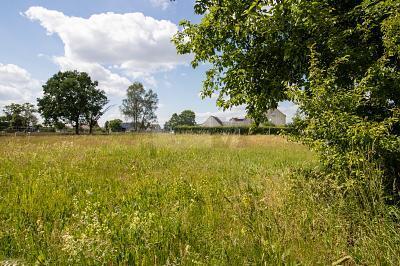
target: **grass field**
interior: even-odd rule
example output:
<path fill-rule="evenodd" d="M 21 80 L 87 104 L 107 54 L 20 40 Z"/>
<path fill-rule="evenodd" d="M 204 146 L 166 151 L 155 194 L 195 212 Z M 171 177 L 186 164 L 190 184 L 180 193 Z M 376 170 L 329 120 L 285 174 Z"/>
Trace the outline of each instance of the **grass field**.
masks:
<path fill-rule="evenodd" d="M 296 175 L 295 169 L 308 169 L 317 165 L 314 156 L 308 149 L 279 137 L 264 136 L 122 135 L 108 136 L 0 137 L 0 264 L 92 264 L 189 265 L 197 264 L 220 265 L 272 264 L 329 264 L 349 254 L 357 263 L 372 264 L 395 264 L 400 262 L 398 226 L 387 217 L 360 212 L 357 206 L 349 205 L 345 198 L 326 191 L 320 181 L 306 179 Z"/>

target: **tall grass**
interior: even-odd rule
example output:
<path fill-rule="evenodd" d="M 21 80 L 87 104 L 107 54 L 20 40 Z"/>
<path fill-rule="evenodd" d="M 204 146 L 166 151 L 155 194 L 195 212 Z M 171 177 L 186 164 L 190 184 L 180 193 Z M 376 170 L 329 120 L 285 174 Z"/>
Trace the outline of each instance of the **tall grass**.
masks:
<path fill-rule="evenodd" d="M 74 264 L 78 265 L 119 264 L 165 265 L 180 264 L 240 265 L 247 264 L 329 264 L 343 258 L 349 263 L 372 264 L 400 264 L 400 239 L 397 220 L 400 216 L 396 208 L 379 205 L 380 211 L 373 212 L 359 204 L 354 193 L 345 193 L 332 182 L 308 178 L 293 169 L 309 169 L 316 166 L 313 154 L 304 147 L 273 136 L 122 135 L 118 136 L 105 136 L 0 138 L 0 263 L 29 264 Z"/>

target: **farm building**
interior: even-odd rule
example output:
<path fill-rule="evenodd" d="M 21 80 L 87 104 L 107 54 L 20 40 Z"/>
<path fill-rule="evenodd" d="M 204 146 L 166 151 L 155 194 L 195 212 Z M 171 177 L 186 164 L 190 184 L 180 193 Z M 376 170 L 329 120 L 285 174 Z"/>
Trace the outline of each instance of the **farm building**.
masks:
<path fill-rule="evenodd" d="M 242 126 L 246 127 L 247 126 L 252 126 L 250 125 L 254 122 L 250 119 L 246 118 L 231 118 L 229 121 L 229 122 L 224 123 L 224 125 L 229 126 Z"/>
<path fill-rule="evenodd" d="M 203 127 L 217 127 L 224 126 L 223 122 L 217 117 L 213 116 L 211 116 L 202 124 L 200 125 Z"/>
<path fill-rule="evenodd" d="M 277 109 L 270 109 L 269 111 L 268 109 L 266 116 L 267 114 L 268 121 L 276 126 L 282 126 L 286 125 L 286 115 L 279 110 Z"/>
<path fill-rule="evenodd" d="M 215 116 L 211 116 L 200 126 L 204 127 L 216 127 L 227 126 L 236 127 L 234 126 L 241 127 L 250 127 L 253 122 L 253 120 L 248 118 L 231 118 L 229 121 L 225 122 L 223 121 L 219 118 Z M 279 110 L 277 109 L 272 109 L 267 111 L 266 116 L 269 122 L 275 125 L 276 126 L 282 126 L 286 125 L 286 115 Z"/>

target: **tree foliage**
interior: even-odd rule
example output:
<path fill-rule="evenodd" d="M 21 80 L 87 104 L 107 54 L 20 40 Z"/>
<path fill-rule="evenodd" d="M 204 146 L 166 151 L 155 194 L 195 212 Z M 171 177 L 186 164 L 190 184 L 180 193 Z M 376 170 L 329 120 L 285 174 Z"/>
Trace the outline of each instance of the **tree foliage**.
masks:
<path fill-rule="evenodd" d="M 19 131 L 24 130 L 22 131 L 28 130 L 33 127 L 37 124 L 38 120 L 35 114 L 37 112 L 33 104 L 28 103 L 20 104 L 13 103 L 4 107 L 3 111 L 5 115 L 1 120 L 3 125 L 7 124 L 9 129 L 17 130 Z"/>
<path fill-rule="evenodd" d="M 119 119 L 113 119 L 115 120 L 106 121 L 105 126 L 106 131 L 117 132 L 121 132 L 123 130 L 122 125 L 123 121 Z"/>
<path fill-rule="evenodd" d="M 173 38 L 179 53 L 194 53 L 193 67 L 197 67 L 200 63 L 209 62 L 211 67 L 207 72 L 202 96 L 210 96 L 215 92 L 219 92 L 218 105 L 224 108 L 243 104 L 247 105 L 249 115 L 257 121 L 267 109 L 276 107 L 279 101 L 292 100 L 300 106 L 303 118 L 298 131 L 302 140 L 319 151 L 326 173 L 335 177 L 352 177 L 358 180 L 366 180 L 369 168 L 377 168 L 382 171 L 389 194 L 395 196 L 400 190 L 400 45 L 400 2 L 395 0 L 298 1 L 242 0 L 197 0 L 194 11 L 204 17 L 198 25 L 187 21 L 181 22 L 182 30 Z"/>
<path fill-rule="evenodd" d="M 123 100 L 122 105 L 120 109 L 124 116 L 133 120 L 134 127 L 135 131 L 143 130 L 148 129 L 152 122 L 157 121 L 157 117 L 155 113 L 158 107 L 158 97 L 156 93 L 151 90 L 146 91 L 142 83 L 136 82 L 127 89 L 127 98 Z"/>
<path fill-rule="evenodd" d="M 79 134 L 79 129 L 82 124 L 87 124 L 92 128 L 97 122 L 102 113 L 102 109 L 108 102 L 105 92 L 96 88 L 98 85 L 98 81 L 92 81 L 89 75 L 85 72 L 71 71 L 59 72 L 49 79 L 43 87 L 43 97 L 38 100 L 39 111 L 44 118 L 46 124 L 55 124 L 59 122 L 68 123 L 75 127 L 76 134 Z"/>
<path fill-rule="evenodd" d="M 184 110 L 181 114 L 177 115 L 179 114 L 174 113 L 169 121 L 165 122 L 164 129 L 168 131 L 174 130 L 176 128 L 180 126 L 196 126 L 196 120 L 195 122 L 196 117 L 194 112 L 191 110 Z"/>

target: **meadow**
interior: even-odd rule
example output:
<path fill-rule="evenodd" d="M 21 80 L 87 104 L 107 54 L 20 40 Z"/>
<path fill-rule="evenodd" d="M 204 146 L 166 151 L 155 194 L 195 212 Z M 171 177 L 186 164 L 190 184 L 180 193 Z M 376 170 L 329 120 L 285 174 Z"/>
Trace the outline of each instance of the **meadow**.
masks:
<path fill-rule="evenodd" d="M 397 209 L 378 203 L 370 210 L 335 186 L 334 182 L 306 177 L 303 173 L 318 166 L 314 154 L 305 147 L 278 136 L 227 136 L 151 134 L 139 135 L 24 137 L 0 137 L 0 264 L 83 265 L 239 265 L 281 264 L 324 265 L 344 262 L 350 264 L 400 264 L 400 241 L 398 222 L 400 216 Z"/>

